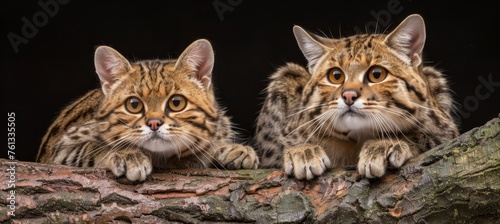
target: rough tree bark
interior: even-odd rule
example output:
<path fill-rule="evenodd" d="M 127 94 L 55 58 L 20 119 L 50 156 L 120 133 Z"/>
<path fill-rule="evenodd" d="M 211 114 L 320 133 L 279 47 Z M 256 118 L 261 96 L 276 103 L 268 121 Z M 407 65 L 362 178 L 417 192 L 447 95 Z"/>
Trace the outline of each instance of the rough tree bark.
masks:
<path fill-rule="evenodd" d="M 323 176 L 308 182 L 287 178 L 281 170 L 248 170 L 230 171 L 213 169 L 197 170 L 192 169 L 155 172 L 145 183 L 131 184 L 100 169 L 86 169 L 0 159 L 1 170 L 0 183 L 0 222 L 8 223 L 172 223 L 246 222 L 251 223 L 499 223 L 500 215 L 500 118 L 495 118 L 483 126 L 469 131 L 456 139 L 433 149 L 408 162 L 402 170 L 389 172 L 385 177 L 370 181 L 358 175 L 356 171 L 347 169 L 333 169 Z M 15 187 L 7 185 L 14 178 Z M 12 200 L 16 202 L 15 207 L 9 206 Z M 11 174 L 14 167 L 15 174 Z"/>

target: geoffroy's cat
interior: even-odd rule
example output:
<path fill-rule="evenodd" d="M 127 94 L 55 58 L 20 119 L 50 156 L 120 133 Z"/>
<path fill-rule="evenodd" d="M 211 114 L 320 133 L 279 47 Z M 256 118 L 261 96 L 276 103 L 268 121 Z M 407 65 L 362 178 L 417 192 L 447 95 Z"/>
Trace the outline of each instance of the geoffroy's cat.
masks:
<path fill-rule="evenodd" d="M 231 128 L 231 123 L 224 110 L 217 105 L 211 81 L 214 58 L 214 53 L 209 41 L 202 39 L 194 42 L 183 52 L 177 60 L 145 60 L 130 62 L 115 50 L 107 46 L 99 46 L 95 52 L 95 66 L 102 88 L 92 90 L 65 108 L 49 128 L 41 143 L 37 159 L 39 162 L 61 164 L 83 167 L 103 167 L 109 169 L 117 176 L 123 176 L 132 181 L 143 181 L 152 171 L 153 167 L 168 168 L 194 168 L 217 167 L 228 169 L 242 169 L 257 168 L 259 161 L 252 147 L 234 143 L 235 134 Z"/>
<path fill-rule="evenodd" d="M 262 167 L 282 167 L 288 175 L 292 175 L 299 179 L 311 179 L 324 173 L 327 168 L 357 164 L 359 173 L 369 178 L 384 176 L 387 167 L 399 168 L 409 159 L 437 145 L 456 137 L 459 133 L 450 113 L 453 107 L 449 89 L 443 74 L 434 68 L 423 65 L 422 54 L 426 37 L 424 21 L 420 15 L 413 14 L 409 16 L 389 34 L 361 34 L 339 39 L 331 39 L 312 34 L 297 26 L 293 28 L 296 40 L 308 63 L 307 69 L 299 65 L 290 63 L 278 69 L 270 78 L 270 82 L 266 90 L 267 95 L 257 120 L 255 141 Z"/>

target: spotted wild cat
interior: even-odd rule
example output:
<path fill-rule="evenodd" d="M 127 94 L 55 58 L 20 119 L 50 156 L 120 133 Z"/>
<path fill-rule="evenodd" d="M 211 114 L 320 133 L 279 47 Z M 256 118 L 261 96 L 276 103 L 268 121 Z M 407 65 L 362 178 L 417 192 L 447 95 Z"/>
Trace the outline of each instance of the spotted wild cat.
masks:
<path fill-rule="evenodd" d="M 408 17 L 389 34 L 362 34 L 339 39 L 331 39 L 314 35 L 297 26 L 293 30 L 299 46 L 308 62 L 307 69 L 297 64 L 289 63 L 277 70 L 270 78 L 270 82 L 266 90 L 267 95 L 257 120 L 255 142 L 262 167 L 282 167 L 288 175 L 292 175 L 299 179 L 311 179 L 324 173 L 327 168 L 348 165 L 357 165 L 359 173 L 369 178 L 384 176 L 387 167 L 399 168 L 410 158 L 458 135 L 458 130 L 450 114 L 453 106 L 447 83 L 442 73 L 432 67 L 424 66 L 422 62 L 422 52 L 426 37 L 424 21 L 421 16 L 415 14 Z"/>
<path fill-rule="evenodd" d="M 211 82 L 211 78 L 214 61 L 214 55 L 211 44 L 206 40 L 202 39 L 194 42 L 183 52 L 177 60 L 144 60 L 131 63 L 115 50 L 106 46 L 99 46 L 95 52 L 95 67 L 103 88 L 92 90 L 65 108 L 49 128 L 41 143 L 37 160 L 44 163 L 53 163 L 84 167 L 103 167 L 109 169 L 117 176 L 125 175 L 130 181 L 143 180 L 152 172 L 153 167 L 168 168 L 190 168 L 221 167 L 229 169 L 250 168 L 257 168 L 259 162 L 253 148 L 232 142 L 235 135 L 231 129 L 231 124 L 223 109 L 218 106 L 215 99 Z"/>

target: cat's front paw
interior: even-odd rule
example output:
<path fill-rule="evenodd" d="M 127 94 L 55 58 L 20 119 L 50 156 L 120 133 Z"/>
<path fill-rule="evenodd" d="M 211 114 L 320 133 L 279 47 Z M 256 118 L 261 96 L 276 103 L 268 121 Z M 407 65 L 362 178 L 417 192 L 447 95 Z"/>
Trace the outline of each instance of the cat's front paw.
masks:
<path fill-rule="evenodd" d="M 331 163 L 329 158 L 322 147 L 317 145 L 303 145 L 299 146 L 296 146 L 286 150 L 284 158 L 284 167 L 285 171 L 288 175 L 292 175 L 299 179 L 305 179 L 309 180 L 324 173 L 326 169 L 330 167 Z"/>
<path fill-rule="evenodd" d="M 225 169 L 255 169 L 259 166 L 259 161 L 257 155 L 252 147 L 246 146 L 239 144 L 228 144 L 221 147 L 218 155 L 217 159 Z"/>
<path fill-rule="evenodd" d="M 111 154 L 107 160 L 106 167 L 107 168 L 112 171 L 113 174 L 118 177 L 125 175 L 126 178 L 131 181 L 144 181 L 149 174 L 151 174 L 153 168 L 151 158 L 139 150 L 129 150 L 125 151 L 118 151 Z"/>
<path fill-rule="evenodd" d="M 395 140 L 372 140 L 365 142 L 361 150 L 359 161 L 357 167 L 359 173 L 369 178 L 373 178 L 382 177 L 385 173 L 387 167 L 391 167 L 398 168 L 402 166 L 406 161 L 414 156 L 410 148 L 407 143 Z"/>

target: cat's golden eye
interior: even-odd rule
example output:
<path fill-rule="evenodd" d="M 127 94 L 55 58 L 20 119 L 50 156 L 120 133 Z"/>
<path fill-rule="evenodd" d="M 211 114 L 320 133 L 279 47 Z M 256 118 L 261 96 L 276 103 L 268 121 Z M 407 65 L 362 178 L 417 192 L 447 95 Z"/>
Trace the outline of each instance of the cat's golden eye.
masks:
<path fill-rule="evenodd" d="M 345 78 L 345 76 L 342 70 L 338 68 L 333 68 L 328 72 L 327 77 L 328 81 L 334 84 L 341 84 L 344 82 Z"/>
<path fill-rule="evenodd" d="M 129 97 L 125 102 L 125 107 L 128 112 L 135 114 L 143 112 L 144 106 L 142 102 L 139 98 L 135 97 Z"/>
<path fill-rule="evenodd" d="M 174 95 L 168 100 L 167 105 L 167 107 L 169 111 L 176 112 L 182 111 L 187 105 L 187 100 L 184 96 L 180 95 Z"/>
<path fill-rule="evenodd" d="M 372 83 L 378 83 L 382 81 L 387 77 L 388 73 L 386 69 L 382 67 L 378 66 L 374 66 L 370 68 L 367 74 L 367 80 Z"/>

